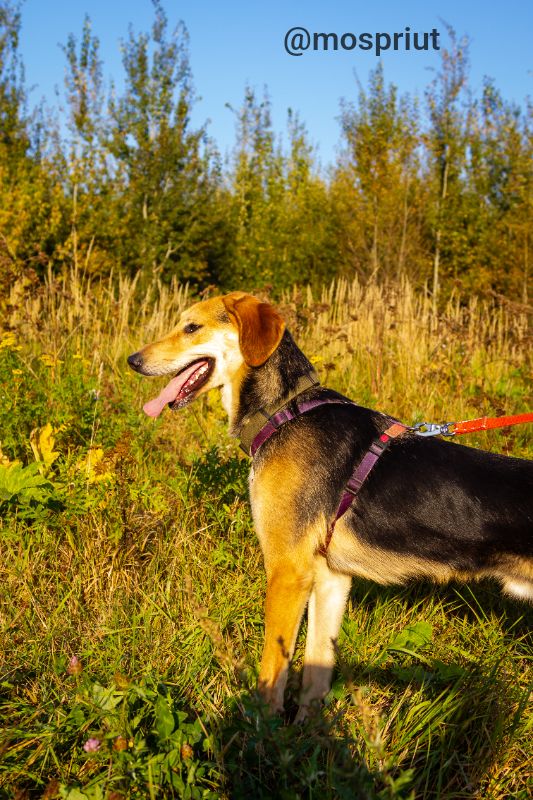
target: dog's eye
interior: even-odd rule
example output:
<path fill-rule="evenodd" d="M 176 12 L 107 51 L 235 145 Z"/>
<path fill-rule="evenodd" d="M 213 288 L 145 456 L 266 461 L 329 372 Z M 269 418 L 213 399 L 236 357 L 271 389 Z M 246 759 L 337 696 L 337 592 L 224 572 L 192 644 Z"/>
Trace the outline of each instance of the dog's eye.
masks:
<path fill-rule="evenodd" d="M 183 331 L 185 334 L 189 334 L 193 333 L 197 330 L 203 326 L 193 323 L 189 323 L 184 327 Z"/>

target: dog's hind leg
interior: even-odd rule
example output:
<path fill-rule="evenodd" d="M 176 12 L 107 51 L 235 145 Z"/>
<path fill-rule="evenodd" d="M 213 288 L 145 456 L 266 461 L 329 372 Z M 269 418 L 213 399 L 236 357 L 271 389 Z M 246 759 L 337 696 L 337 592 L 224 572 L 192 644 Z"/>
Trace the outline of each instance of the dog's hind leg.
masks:
<path fill-rule="evenodd" d="M 283 698 L 288 672 L 289 664 L 292 657 L 301 618 L 311 590 L 313 578 L 312 567 L 285 561 L 267 570 L 267 590 L 265 612 L 265 642 L 261 664 L 258 687 L 261 694 L 273 711 L 281 711 L 283 707 Z"/>
<path fill-rule="evenodd" d="M 330 689 L 331 677 L 335 660 L 337 640 L 351 585 L 351 576 L 332 571 L 323 555 L 317 555 L 315 565 L 315 580 L 308 606 L 308 620 L 300 708 L 296 718 L 297 723 L 305 718 L 312 703 L 322 699 Z"/>

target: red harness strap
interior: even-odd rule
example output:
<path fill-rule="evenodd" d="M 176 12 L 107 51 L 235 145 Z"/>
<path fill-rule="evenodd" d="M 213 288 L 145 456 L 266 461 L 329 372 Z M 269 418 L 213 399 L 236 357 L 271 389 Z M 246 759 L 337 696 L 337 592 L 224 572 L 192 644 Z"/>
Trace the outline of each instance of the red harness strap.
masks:
<path fill-rule="evenodd" d="M 391 440 L 404 434 L 410 428 L 400 423 L 395 423 L 373 441 L 368 450 L 353 472 L 346 485 L 334 518 L 328 527 L 324 544 L 316 551 L 325 557 L 331 541 L 336 523 L 346 512 L 353 502 L 365 481 L 380 457 L 389 445 Z"/>

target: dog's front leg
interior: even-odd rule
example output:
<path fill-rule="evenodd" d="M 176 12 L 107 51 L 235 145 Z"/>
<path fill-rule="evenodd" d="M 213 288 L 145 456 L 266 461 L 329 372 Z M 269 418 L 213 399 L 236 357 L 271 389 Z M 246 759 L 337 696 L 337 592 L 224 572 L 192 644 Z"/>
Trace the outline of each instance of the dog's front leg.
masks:
<path fill-rule="evenodd" d="M 301 618 L 310 594 L 313 579 L 312 570 L 301 564 L 280 561 L 274 566 L 267 565 L 267 590 L 265 610 L 265 641 L 260 671 L 258 689 L 272 711 L 277 712 L 283 710 L 283 698 L 290 660 L 293 654 Z"/>
<path fill-rule="evenodd" d="M 351 576 L 332 571 L 328 566 L 326 558 L 318 554 L 315 561 L 315 580 L 308 607 L 308 615 L 307 634 L 300 706 L 296 719 L 297 723 L 304 720 L 313 701 L 322 700 L 329 690 L 335 658 L 336 645 L 349 591 L 351 586 Z"/>

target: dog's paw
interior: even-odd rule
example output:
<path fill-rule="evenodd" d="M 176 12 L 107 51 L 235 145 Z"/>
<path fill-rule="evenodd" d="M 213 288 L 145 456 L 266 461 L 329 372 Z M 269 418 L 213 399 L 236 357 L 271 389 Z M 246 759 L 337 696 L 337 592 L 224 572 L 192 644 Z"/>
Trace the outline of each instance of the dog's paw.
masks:
<path fill-rule="evenodd" d="M 301 705 L 299 708 L 294 720 L 294 725 L 302 725 L 306 723 L 309 718 L 310 714 L 310 707 L 306 705 Z"/>

